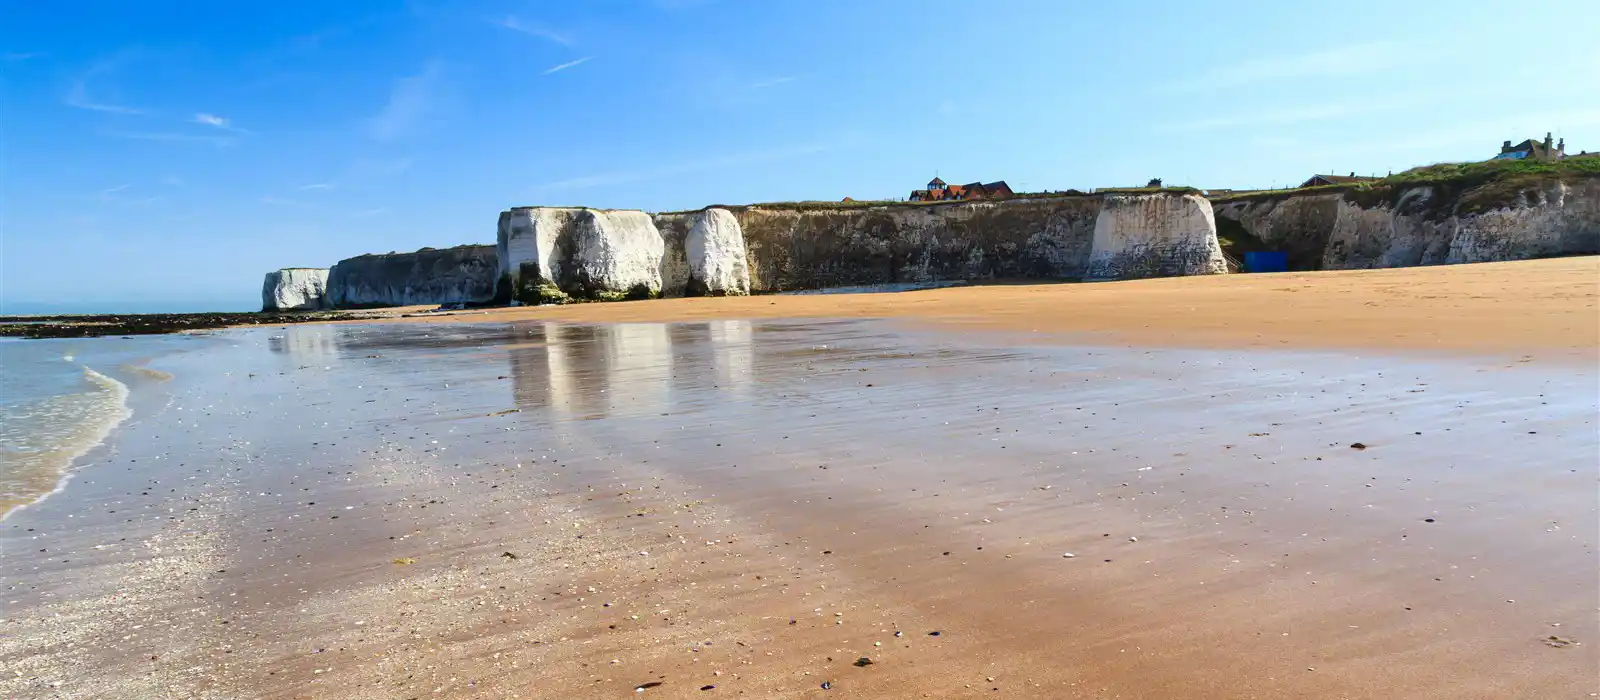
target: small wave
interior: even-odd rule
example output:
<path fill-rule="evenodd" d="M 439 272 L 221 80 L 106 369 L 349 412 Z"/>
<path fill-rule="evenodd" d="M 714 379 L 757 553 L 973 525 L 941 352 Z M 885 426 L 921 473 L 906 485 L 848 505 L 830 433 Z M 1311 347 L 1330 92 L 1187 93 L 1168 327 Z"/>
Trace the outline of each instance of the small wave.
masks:
<path fill-rule="evenodd" d="M 84 377 L 98 390 L 82 393 L 56 396 L 14 408 L 15 414 L 6 416 L 13 429 L 6 430 L 0 445 L 7 466 L 0 478 L 0 521 L 28 506 L 34 505 L 61 491 L 71 477 L 73 464 L 103 442 L 132 412 L 128 406 L 129 388 L 120 381 L 84 366 Z"/>

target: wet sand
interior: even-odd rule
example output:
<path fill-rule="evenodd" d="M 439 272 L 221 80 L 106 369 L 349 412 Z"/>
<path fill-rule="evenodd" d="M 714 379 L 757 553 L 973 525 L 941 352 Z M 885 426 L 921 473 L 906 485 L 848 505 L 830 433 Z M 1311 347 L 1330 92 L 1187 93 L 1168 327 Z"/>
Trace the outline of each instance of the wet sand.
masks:
<path fill-rule="evenodd" d="M 469 312 L 455 317 L 460 320 L 557 320 L 573 322 L 661 322 L 737 318 L 898 318 L 965 329 L 995 330 L 1054 336 L 1069 334 L 1074 342 L 1155 344 L 1165 346 L 1369 349 L 1526 353 L 1594 360 L 1600 340 L 1600 256 L 1531 261 L 1375 270 L 1174 278 L 1110 283 L 994 285 L 885 294 L 683 299 Z"/>
<path fill-rule="evenodd" d="M 618 697 L 1435 698 L 1589 697 L 1600 669 L 1597 460 L 1600 375 L 1594 365 L 1514 357 L 1012 343 L 1008 334 L 955 334 L 882 321 L 716 321 L 568 326 L 551 322 L 317 325 L 227 332 L 209 348 L 150 364 L 173 378 L 134 398 L 135 417 L 64 492 L 0 525 L 0 578 L 6 606 L 0 633 L 0 696 L 22 698 L 614 698 Z"/>

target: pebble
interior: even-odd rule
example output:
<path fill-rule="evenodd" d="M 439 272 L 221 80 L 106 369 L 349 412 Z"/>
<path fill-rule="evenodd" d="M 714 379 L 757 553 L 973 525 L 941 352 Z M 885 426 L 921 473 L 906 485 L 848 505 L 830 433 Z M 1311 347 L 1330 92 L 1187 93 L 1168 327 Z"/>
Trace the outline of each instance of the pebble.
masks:
<path fill-rule="evenodd" d="M 1075 558 L 1075 554 L 1071 552 L 1067 552 L 1062 554 L 1063 559 L 1064 558 Z"/>

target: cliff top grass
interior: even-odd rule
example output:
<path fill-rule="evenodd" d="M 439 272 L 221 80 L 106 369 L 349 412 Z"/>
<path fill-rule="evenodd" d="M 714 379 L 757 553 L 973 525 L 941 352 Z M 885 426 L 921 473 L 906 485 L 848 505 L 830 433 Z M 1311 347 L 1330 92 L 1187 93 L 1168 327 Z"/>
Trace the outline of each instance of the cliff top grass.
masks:
<path fill-rule="evenodd" d="M 481 243 L 467 243 L 445 248 L 422 247 L 415 251 L 409 252 L 390 251 L 386 253 L 366 253 L 348 258 L 345 260 L 352 260 L 364 258 L 383 257 L 402 255 L 410 255 L 429 252 L 449 251 L 473 248 L 494 247 L 494 243 L 483 244 Z M 306 268 L 309 269 L 319 269 L 317 268 Z"/>
<path fill-rule="evenodd" d="M 1212 198 L 1215 203 L 1243 201 L 1259 202 L 1311 194 L 1342 194 L 1345 199 L 1365 208 L 1396 206 L 1405 191 L 1419 187 L 1432 187 L 1437 191 L 1433 201 L 1454 204 L 1450 211 L 1437 208 L 1420 213 L 1438 215 L 1479 213 L 1514 205 L 1527 193 L 1553 182 L 1569 182 L 1590 178 L 1600 178 L 1600 153 L 1566 158 L 1558 161 L 1506 160 L 1460 163 L 1443 163 L 1415 168 L 1369 182 L 1276 190 L 1243 191 Z"/>
<path fill-rule="evenodd" d="M 820 200 L 765 202 L 736 205 L 715 204 L 689 210 L 659 212 L 663 214 L 692 214 L 714 208 L 720 208 L 732 211 L 742 211 L 754 209 L 788 211 L 809 211 L 868 208 L 877 207 L 904 208 L 930 207 L 973 203 L 1062 198 L 1090 198 L 1108 195 L 1138 195 L 1163 193 L 1180 194 L 1201 194 L 1202 190 L 1184 186 L 1167 187 L 1100 188 L 1088 193 L 1076 190 L 1015 193 L 1012 197 L 973 200 L 914 201 L 896 200 L 850 200 L 846 201 Z"/>

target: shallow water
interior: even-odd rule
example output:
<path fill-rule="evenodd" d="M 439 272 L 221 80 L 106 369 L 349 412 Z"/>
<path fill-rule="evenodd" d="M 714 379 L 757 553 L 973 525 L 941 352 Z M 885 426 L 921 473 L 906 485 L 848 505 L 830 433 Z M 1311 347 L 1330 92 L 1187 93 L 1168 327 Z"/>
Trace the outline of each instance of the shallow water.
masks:
<path fill-rule="evenodd" d="M 955 670 L 984 679 L 996 665 L 1037 680 L 1035 697 L 1091 697 L 1095 688 L 1189 690 L 1188 697 L 1381 695 L 1374 688 L 1410 697 L 1523 696 L 1584 688 L 1594 646 L 1552 649 L 1543 637 L 1595 638 L 1597 397 L 1596 368 L 1499 360 L 1354 354 L 1009 345 L 996 335 L 913 332 L 884 322 L 715 322 L 675 324 L 310 325 L 234 332 L 196 352 L 158 357 L 148 369 L 170 373 L 171 405 L 112 439 L 118 451 L 48 502 L 17 514 L 0 533 L 8 555 L 0 568 L 18 621 L 88 592 L 68 582 L 120 580 L 109 572 L 175 555 L 195 584 L 163 591 L 149 619 L 124 620 L 95 660 L 103 678 L 143 678 L 155 647 L 177 667 L 207 669 L 206 688 L 282 697 L 341 697 L 302 642 L 342 652 L 341 673 L 407 646 L 359 624 L 382 614 L 341 599 L 348 591 L 398 589 L 404 571 L 485 570 L 505 551 L 527 552 L 583 521 L 624 537 L 675 512 L 716 508 L 716 522 L 746 545 L 728 571 L 768 576 L 952 631 L 949 651 L 902 651 L 906 664 L 873 666 L 880 696 L 917 687 L 924 675 Z M 528 687 L 528 678 L 430 648 L 428 681 L 406 693 L 499 697 Z M 510 623 L 457 606 L 437 620 L 419 603 L 396 633 L 486 640 Z M 854 628 L 797 651 L 766 640 L 764 664 L 798 663 L 874 637 Z M 681 529 L 630 547 L 649 552 L 648 582 L 673 546 L 693 553 L 692 570 L 719 571 Z M 519 600 L 548 595 L 549 578 L 518 582 L 498 574 L 471 584 Z M 788 619 L 815 607 L 790 595 L 749 604 L 762 618 Z M 495 653 L 527 654 L 530 667 L 561 669 L 520 637 Z M 586 686 L 571 697 L 615 697 L 617 686 Z M 722 627 L 685 613 L 694 629 Z"/>
<path fill-rule="evenodd" d="M 85 456 L 133 413 L 129 405 L 130 387 L 167 379 L 142 367 L 151 360 L 193 346 L 199 339 L 188 337 L 138 337 L 59 340 L 0 340 L 0 520 L 16 508 L 38 501 L 60 487 L 70 475 L 75 462 Z"/>

